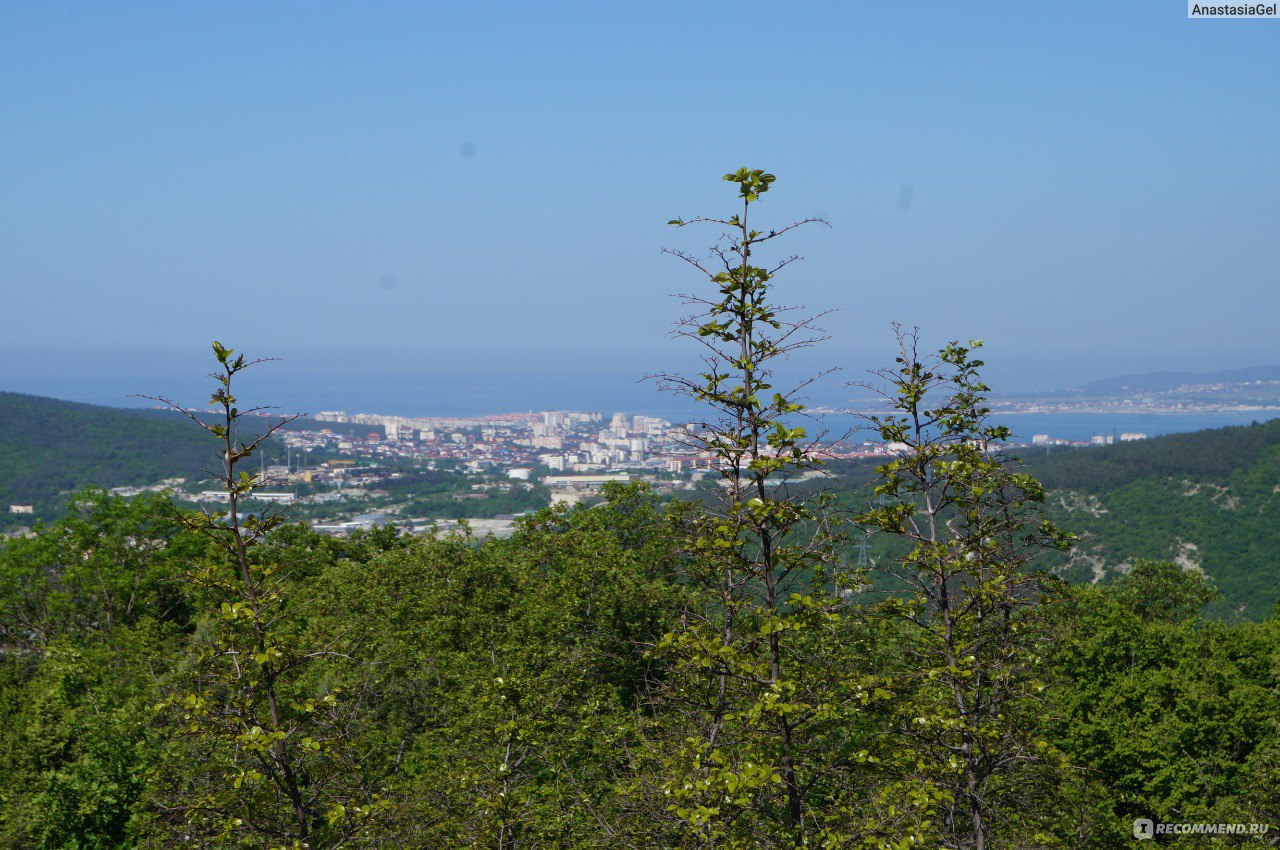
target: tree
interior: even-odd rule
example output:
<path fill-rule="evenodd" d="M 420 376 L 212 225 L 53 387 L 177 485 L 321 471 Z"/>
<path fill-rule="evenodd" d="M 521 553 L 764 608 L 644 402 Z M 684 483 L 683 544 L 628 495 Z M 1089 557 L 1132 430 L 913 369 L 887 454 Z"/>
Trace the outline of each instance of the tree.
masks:
<path fill-rule="evenodd" d="M 1062 625 L 1049 657 L 1048 729 L 1056 744 L 1079 769 L 1080 779 L 1071 790 L 1076 813 L 1070 826 L 1073 846 L 1131 847 L 1130 823 L 1137 817 L 1176 823 L 1275 823 L 1277 732 L 1275 708 L 1277 621 L 1228 625 L 1198 617 L 1195 606 L 1214 596 L 1207 578 L 1169 563 L 1146 562 L 1114 585 L 1074 587 L 1067 604 L 1055 606 Z M 1204 846 L 1204 835 L 1171 840 L 1175 846 Z"/>
<path fill-rule="evenodd" d="M 85 491 L 72 497 L 69 514 L 29 536 L 0 544 L 0 729 L 0 847 L 46 847 L 111 848 L 136 846 L 137 836 L 130 823 L 145 789 L 145 779 L 157 756 L 156 737 L 149 723 L 154 696 L 150 672 L 181 638 L 190 603 L 180 580 L 183 558 L 201 550 L 200 540 L 179 532 L 161 516 L 166 499 L 150 495 L 130 501 L 98 491 Z"/>
<path fill-rule="evenodd" d="M 1204 607 L 1218 598 L 1221 594 L 1203 574 L 1187 570 L 1171 562 L 1138 559 L 1129 572 L 1115 583 L 1113 593 L 1120 602 L 1146 621 L 1180 622 L 1196 618 Z"/>
<path fill-rule="evenodd" d="M 751 210 L 776 180 L 771 173 L 743 168 L 723 177 L 738 189 L 741 211 L 726 218 L 675 219 L 673 225 L 713 224 L 730 231 L 711 251 L 711 263 L 683 251 L 669 251 L 705 276 L 714 294 L 683 296 L 699 312 L 679 323 L 677 334 L 702 344 L 704 371 L 696 377 L 662 374 L 663 386 L 693 398 L 712 411 L 697 427 L 693 443 L 719 467 L 721 488 L 707 503 L 682 505 L 674 514 L 690 595 L 681 627 L 666 635 L 655 649 L 666 670 L 655 694 L 660 757 L 653 773 L 674 828 L 670 842 L 689 847 L 790 846 L 877 841 L 883 829 L 894 841 L 923 832 L 920 822 L 908 827 L 861 820 L 860 804 L 873 794 L 865 777 L 872 744 L 860 718 L 861 708 L 888 695 L 873 676 L 860 674 L 831 585 L 841 567 L 839 534 L 823 494 L 805 498 L 791 493 L 786 479 L 823 466 L 814 444 L 794 419 L 805 409 L 798 397 L 812 379 L 780 392 L 772 383 L 778 361 L 823 339 L 813 316 L 799 317 L 774 303 L 774 276 L 798 257 L 787 257 L 769 266 L 755 264 L 760 247 L 802 225 L 826 222 L 810 218 L 776 229 L 752 230 Z M 914 797 L 894 813 L 927 809 L 927 797 Z"/>
<path fill-rule="evenodd" d="M 861 385 L 881 394 L 893 412 L 868 418 L 882 440 L 894 449 L 894 458 L 878 467 L 877 499 L 856 520 L 869 528 L 908 540 L 910 553 L 882 567 L 905 594 L 884 602 L 882 611 L 903 624 L 900 634 L 908 671 L 903 685 L 911 695 L 897 709 L 899 731 L 911 745 L 902 758 L 905 770 L 916 770 L 948 794 L 944 823 L 944 846 L 984 850 L 997 834 L 1031 837 L 1042 827 L 1034 817 L 1036 797 L 1051 786 L 1038 771 L 1049 765 L 1035 719 L 1042 657 L 1051 635 L 1041 613 L 1057 589 L 1056 582 L 1028 568 L 1038 551 L 1070 546 L 1071 538 L 1038 515 L 1045 490 L 1000 450 L 1011 431 L 989 421 L 988 388 L 978 375 L 983 362 L 972 355 L 982 343 L 950 343 L 933 358 L 919 352 L 918 333 L 895 328 L 901 349 L 894 368 L 875 372 L 882 382 Z"/>
<path fill-rule="evenodd" d="M 364 562 L 339 564 L 323 578 L 322 616 L 340 630 L 360 633 L 373 692 L 370 762 L 410 801 L 396 819 L 409 822 L 401 847 L 653 847 L 649 821 L 628 817 L 623 794 L 631 751 L 635 751 L 645 683 L 655 662 L 643 654 L 677 620 L 679 598 L 671 540 L 655 495 L 640 486 L 609 485 L 600 507 L 547 510 L 521 519 L 511 538 L 479 540 L 467 534 L 415 538 L 411 545 Z"/>
<path fill-rule="evenodd" d="M 256 364 L 215 342 L 217 387 L 209 400 L 218 413 L 212 420 L 190 413 L 166 398 L 156 399 L 184 413 L 219 442 L 220 464 L 214 474 L 228 506 L 226 513 L 175 513 L 177 523 L 209 540 L 211 555 L 191 565 L 186 581 L 216 606 L 199 625 L 189 669 L 180 669 L 158 708 L 168 723 L 169 745 L 163 770 L 155 775 L 156 830 L 158 841 L 195 840 L 203 845 L 308 848 L 337 847 L 359 836 L 372 843 L 376 816 L 386 804 L 362 772 L 351 725 L 355 702 L 327 685 L 319 663 L 342 663 L 348 659 L 341 637 L 313 642 L 299 616 L 307 603 L 289 565 L 265 542 L 285 518 L 277 509 L 245 514 L 241 507 L 259 485 L 254 473 L 239 469 L 276 430 L 295 417 L 286 417 L 245 441 L 240 437 L 243 418 L 263 408 L 239 409 L 233 386 L 236 375 Z"/>
<path fill-rule="evenodd" d="M 10 651 L 39 653 L 57 638 L 80 640 L 149 618 L 169 622 L 185 622 L 188 600 L 173 580 L 180 572 L 180 557 L 190 555 L 193 542 L 163 516 L 170 507 L 162 495 L 145 495 L 129 501 L 89 488 L 70 498 L 68 514 L 30 537 L 16 538 L 0 549 L 0 646 Z"/>

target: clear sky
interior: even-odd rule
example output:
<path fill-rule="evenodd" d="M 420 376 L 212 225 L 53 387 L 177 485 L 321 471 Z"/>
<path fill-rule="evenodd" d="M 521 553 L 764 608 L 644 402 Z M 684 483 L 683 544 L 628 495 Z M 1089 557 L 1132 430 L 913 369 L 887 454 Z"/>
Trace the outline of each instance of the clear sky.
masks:
<path fill-rule="evenodd" d="M 0 3 L 0 387 L 34 391 L 45 373 L 202 364 L 209 339 L 310 364 L 393 364 L 401 372 L 466 368 L 586 369 L 614 363 L 620 375 L 681 364 L 693 354 L 664 338 L 680 304 L 667 296 L 699 284 L 660 247 L 705 248 L 716 234 L 667 229 L 667 218 L 728 211 L 733 193 L 718 177 L 738 165 L 768 168 L 780 178 L 759 213 L 774 223 L 817 213 L 831 222 L 791 241 L 807 261 L 779 281 L 786 300 L 838 311 L 826 323 L 834 339 L 818 357 L 855 373 L 885 360 L 891 320 L 921 326 L 929 339 L 985 337 L 993 376 L 1006 389 L 1045 387 L 1158 368 L 1208 370 L 1280 362 L 1280 21 L 1188 21 L 1185 2 L 751 3 L 220 2 L 214 3 Z"/>

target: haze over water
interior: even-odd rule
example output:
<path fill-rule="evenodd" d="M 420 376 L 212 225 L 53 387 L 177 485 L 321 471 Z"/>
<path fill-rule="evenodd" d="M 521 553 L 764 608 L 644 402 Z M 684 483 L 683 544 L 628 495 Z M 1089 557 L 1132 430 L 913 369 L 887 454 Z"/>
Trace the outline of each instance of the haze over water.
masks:
<path fill-rule="evenodd" d="M 990 383 L 1001 391 L 1059 387 L 1094 378 L 1164 369 L 1211 371 L 1280 361 L 1276 333 L 1280 166 L 1274 22 L 1191 21 L 1177 4 L 810 4 L 797 10 L 759 2 L 614 5 L 230 3 L 215 6 L 11 3 L 0 6 L 0 105 L 6 120 L 0 160 L 0 357 L 19 373 L 0 388 L 68 395 L 68 383 L 34 381 L 46 361 L 89 350 L 77 370 L 103 374 L 95 398 L 116 403 L 128 392 L 161 391 L 144 371 L 109 373 L 106 367 L 142 350 L 155 368 L 202 374 L 205 348 L 214 337 L 254 354 L 316 349 L 362 361 L 359 382 L 331 370 L 332 394 L 321 388 L 325 365 L 267 395 L 284 405 L 379 407 L 398 385 L 410 401 L 436 396 L 466 409 L 616 404 L 607 387 L 589 393 L 599 361 L 631 360 L 615 374 L 625 382 L 668 362 L 628 352 L 659 349 L 681 305 L 667 296 L 699 287 L 699 276 L 659 251 L 666 245 L 703 255 L 719 231 L 667 228 L 672 216 L 726 215 L 735 205 L 720 175 L 737 166 L 765 167 L 779 177 L 758 213 L 767 228 L 815 215 L 832 225 L 796 230 L 770 247 L 806 258 L 779 276 L 779 301 L 838 311 L 823 321 L 835 346 L 857 347 L 869 357 L 830 357 L 854 370 L 892 362 L 888 323 L 918 324 L 936 340 L 984 338 L 992 345 Z M 763 42 L 729 65 L 740 26 Z M 522 350 L 527 358 L 491 358 L 492 349 Z M 468 383 L 493 400 L 460 395 Z M 697 367 L 688 351 L 668 363 Z"/>
<path fill-rule="evenodd" d="M 563 360 L 494 352 L 490 357 L 429 361 L 418 368 L 393 356 L 343 364 L 303 355 L 265 363 L 245 373 L 239 396 L 248 404 L 269 404 L 288 412 L 314 413 L 325 410 L 423 417 L 470 417 L 504 413 L 564 409 L 637 413 L 681 421 L 701 414 L 696 405 L 684 397 L 659 391 L 656 380 L 643 380 L 643 358 L 630 362 L 602 356 L 593 363 L 566 356 Z M 130 394 L 165 395 L 191 407 L 205 404 L 210 388 L 203 351 L 184 351 L 157 358 L 103 358 L 88 370 L 80 357 L 65 361 L 54 358 L 0 364 L 0 389 L 114 407 L 149 406 L 153 403 Z M 1152 436 L 1274 419 L 1274 411 L 1208 414 L 1093 413 L 1001 414 L 995 418 L 1025 440 L 1038 433 L 1076 441 L 1113 433 L 1140 432 Z M 844 386 L 848 377 L 840 372 L 814 385 L 807 399 L 811 407 L 859 407 L 850 398 L 866 399 L 866 391 Z M 855 416 L 836 414 L 818 417 L 831 436 L 855 431 L 858 439 L 872 439 Z M 679 357 L 667 353 L 665 365 L 677 370 Z"/>

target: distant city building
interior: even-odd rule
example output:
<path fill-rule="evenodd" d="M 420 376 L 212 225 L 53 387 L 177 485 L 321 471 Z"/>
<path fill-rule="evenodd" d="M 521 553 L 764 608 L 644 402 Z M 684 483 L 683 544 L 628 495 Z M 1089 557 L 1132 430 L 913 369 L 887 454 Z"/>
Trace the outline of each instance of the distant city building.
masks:
<path fill-rule="evenodd" d="M 1032 436 L 1031 444 L 1034 446 L 1038 446 L 1049 445 L 1051 439 L 1048 434 L 1037 434 Z"/>
<path fill-rule="evenodd" d="M 408 442 L 412 441 L 415 428 L 405 424 L 390 423 L 385 426 L 387 440 L 395 442 Z"/>
<path fill-rule="evenodd" d="M 1121 442 L 1137 441 L 1147 439 L 1147 434 L 1139 432 L 1127 432 L 1120 434 L 1119 438 Z"/>
<path fill-rule="evenodd" d="M 694 430 L 688 426 L 683 425 L 667 429 L 665 436 L 668 441 L 683 446 L 692 445 L 694 438 Z"/>
<path fill-rule="evenodd" d="M 612 474 L 563 476 L 547 476 L 542 480 L 545 485 L 552 488 L 563 487 L 575 487 L 582 488 L 599 487 L 611 482 L 628 483 L 635 479 L 632 475 L 625 473 L 614 473 Z"/>
<path fill-rule="evenodd" d="M 670 423 L 660 418 L 644 416 L 635 416 L 633 419 L 633 430 L 644 434 L 648 436 L 659 436 L 665 433 Z"/>
<path fill-rule="evenodd" d="M 23 505 L 11 504 L 9 507 L 9 512 L 13 514 L 33 514 L 33 505 Z"/>
<path fill-rule="evenodd" d="M 247 498 L 265 502 L 284 504 L 293 504 L 297 499 L 296 493 L 287 492 L 271 492 L 257 491 L 251 493 Z"/>

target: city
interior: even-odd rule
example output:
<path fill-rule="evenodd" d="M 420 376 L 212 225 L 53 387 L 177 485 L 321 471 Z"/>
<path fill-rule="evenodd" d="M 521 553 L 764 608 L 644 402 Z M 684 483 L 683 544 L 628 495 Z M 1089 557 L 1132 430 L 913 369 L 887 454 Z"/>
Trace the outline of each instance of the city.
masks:
<path fill-rule="evenodd" d="M 519 515 L 546 506 L 600 503 L 606 484 L 643 482 L 662 497 L 696 489 L 701 482 L 717 482 L 718 457 L 701 445 L 697 423 L 674 423 L 648 415 L 591 411 L 547 411 L 492 415 L 474 418 L 410 417 L 331 410 L 281 431 L 261 455 L 256 477 L 264 488 L 253 495 L 258 504 L 286 507 L 318 532 L 338 536 L 392 523 L 403 532 L 456 530 L 463 519 L 475 535 L 509 536 Z M 846 438 L 818 441 L 816 451 L 830 461 L 872 462 L 892 457 L 903 449 L 899 444 Z M 199 483 L 174 478 L 146 487 L 116 487 L 112 492 L 124 496 L 170 489 L 181 500 L 199 505 L 226 502 L 226 492 L 198 489 Z M 1011 441 L 1000 448 L 1084 448 L 1145 439 L 1146 433 L 1128 432 L 1075 441 L 1037 433 L 1027 442 Z M 441 496 L 424 502 L 417 484 Z M 820 477 L 822 473 L 809 471 L 806 478 Z M 344 426 L 340 432 L 326 425 Z"/>

